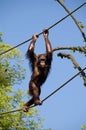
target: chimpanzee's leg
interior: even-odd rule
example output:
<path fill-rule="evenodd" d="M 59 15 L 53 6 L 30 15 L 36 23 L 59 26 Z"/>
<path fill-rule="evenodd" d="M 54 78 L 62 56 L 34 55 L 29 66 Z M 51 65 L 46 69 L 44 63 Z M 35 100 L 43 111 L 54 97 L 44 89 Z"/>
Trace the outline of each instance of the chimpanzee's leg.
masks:
<path fill-rule="evenodd" d="M 36 105 L 41 105 L 42 103 L 40 100 L 39 95 L 40 97 L 40 87 L 38 87 L 32 80 L 29 85 L 29 92 L 33 97 L 35 106 Z"/>
<path fill-rule="evenodd" d="M 32 97 L 33 95 L 33 98 L 31 100 L 24 104 L 23 109 L 24 112 L 28 112 L 29 107 L 34 104 L 37 105 L 41 105 L 42 103 L 39 97 L 39 96 L 41 92 L 40 87 L 37 87 L 35 83 L 32 81 L 30 81 L 29 88 L 29 93 Z"/>

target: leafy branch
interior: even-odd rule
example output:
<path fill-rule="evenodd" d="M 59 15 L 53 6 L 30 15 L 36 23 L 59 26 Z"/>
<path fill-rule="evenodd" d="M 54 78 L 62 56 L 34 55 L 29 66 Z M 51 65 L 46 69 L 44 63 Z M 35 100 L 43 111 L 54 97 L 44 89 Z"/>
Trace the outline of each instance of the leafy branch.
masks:
<path fill-rule="evenodd" d="M 51 50 L 53 51 L 53 52 L 61 50 L 70 50 L 75 53 L 76 51 L 80 53 L 83 53 L 86 57 L 86 45 L 82 47 L 78 46 L 73 46 L 65 47 L 67 46 L 61 47 L 57 47 Z M 77 62 L 72 55 L 64 53 L 59 53 L 58 56 L 60 56 L 62 58 L 67 58 L 71 60 L 75 67 L 76 68 L 80 71 L 83 69 L 81 68 L 80 65 L 79 66 Z M 83 72 L 82 71 L 81 75 L 83 78 L 84 82 L 84 86 L 86 86 L 86 74 Z"/>
<path fill-rule="evenodd" d="M 65 53 L 59 53 L 58 56 L 60 56 L 62 58 L 67 58 L 71 60 L 75 67 L 76 68 L 80 71 L 82 70 L 82 69 L 73 56 L 69 54 Z M 82 75 L 84 82 L 85 87 L 86 85 L 86 77 L 85 72 L 82 71 L 81 73 L 81 77 Z"/>
<path fill-rule="evenodd" d="M 63 47 L 57 47 L 52 50 L 54 53 L 54 51 L 63 50 L 71 50 L 73 52 L 77 51 L 86 55 L 86 45 L 82 47 L 78 46 L 74 47 L 75 46 L 71 47 L 65 47 L 67 46 Z"/>

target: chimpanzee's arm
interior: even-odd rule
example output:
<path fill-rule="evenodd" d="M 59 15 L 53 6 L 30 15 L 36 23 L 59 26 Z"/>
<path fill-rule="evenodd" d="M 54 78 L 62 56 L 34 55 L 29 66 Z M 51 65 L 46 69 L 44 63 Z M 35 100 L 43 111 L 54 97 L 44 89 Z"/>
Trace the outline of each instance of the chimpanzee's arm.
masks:
<path fill-rule="evenodd" d="M 47 29 L 45 29 L 43 35 L 44 33 L 44 37 L 46 46 L 46 53 L 48 58 L 48 62 L 51 62 L 52 58 L 52 47 L 50 42 L 48 36 L 49 33 Z"/>
<path fill-rule="evenodd" d="M 46 52 L 48 53 L 52 53 L 52 49 L 51 44 L 48 37 L 48 30 L 45 30 L 44 35 L 44 37 L 46 45 Z"/>
<path fill-rule="evenodd" d="M 30 60 L 31 63 L 33 63 L 36 57 L 35 53 L 34 52 L 35 43 L 37 38 L 37 35 L 33 35 L 32 38 L 32 40 L 30 44 L 27 52 L 27 56 Z"/>

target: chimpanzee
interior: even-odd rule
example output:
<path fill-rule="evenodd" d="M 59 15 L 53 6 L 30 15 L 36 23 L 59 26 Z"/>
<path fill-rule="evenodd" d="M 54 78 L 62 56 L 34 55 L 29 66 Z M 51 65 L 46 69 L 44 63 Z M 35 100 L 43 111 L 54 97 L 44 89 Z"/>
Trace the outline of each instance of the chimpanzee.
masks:
<path fill-rule="evenodd" d="M 43 32 L 45 43 L 46 49 L 46 53 L 42 54 L 40 54 L 37 56 L 34 52 L 35 43 L 38 37 L 38 35 L 34 35 L 32 36 L 32 40 L 29 47 L 27 52 L 27 56 L 30 62 L 32 70 L 32 74 L 31 79 L 29 83 L 29 93 L 32 97 L 32 99 L 26 103 L 24 104 L 23 109 L 24 112 L 27 112 L 30 106 L 34 104 L 37 105 L 41 105 L 42 103 L 42 101 L 40 99 L 41 88 L 40 88 L 41 86 L 45 81 L 47 77 L 51 66 L 52 56 L 52 49 L 51 44 L 48 38 L 49 33 L 48 29 L 44 29 Z"/>

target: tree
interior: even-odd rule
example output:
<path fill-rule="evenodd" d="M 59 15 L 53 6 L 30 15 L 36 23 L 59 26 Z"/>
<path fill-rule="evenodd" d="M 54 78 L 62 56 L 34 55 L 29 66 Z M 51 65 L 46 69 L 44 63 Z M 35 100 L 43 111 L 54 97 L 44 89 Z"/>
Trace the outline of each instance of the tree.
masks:
<path fill-rule="evenodd" d="M 24 102 L 22 99 L 23 99 L 23 96 L 25 96 L 24 92 L 19 89 L 21 87 L 15 88 L 14 85 L 18 84 L 19 86 L 21 82 L 25 77 L 25 69 L 20 65 L 23 59 L 20 52 L 16 49 L 13 50 L 8 53 L 0 56 L 0 113 L 5 112 L 11 111 L 12 110 L 21 108 Z M 21 112 L 6 114 L 3 115 L 2 113 L 0 116 L 0 130 L 4 129 L 5 130 L 12 130 L 10 129 L 19 130 L 19 129 L 26 130 L 40 130 L 42 127 L 42 120 L 39 115 L 37 109 L 33 108 L 27 113 L 23 113 L 21 110 Z M 0 53 L 1 53 L 6 50 L 10 48 L 11 48 L 11 46 L 7 44 L 4 44 L 1 37 L 0 38 Z M 1 34 L 0 37 L 2 34 L 0 33 Z"/>
<path fill-rule="evenodd" d="M 81 128 L 82 130 L 86 130 L 86 126 L 83 125 Z"/>
<path fill-rule="evenodd" d="M 86 36 L 83 30 L 84 26 L 85 27 L 82 23 L 82 22 L 77 21 L 75 17 L 71 14 L 70 13 L 69 9 L 64 5 L 64 0 L 54 0 L 57 2 L 63 7 L 68 14 L 70 14 L 70 16 L 73 20 L 78 28 L 80 32 L 81 33 L 85 43 L 86 41 Z M 74 53 L 78 51 L 79 53 L 83 53 L 85 57 L 86 55 L 86 45 L 82 47 L 78 46 L 73 47 L 75 46 L 71 47 L 57 47 L 53 49 L 53 51 L 64 50 L 70 50 Z M 66 58 L 71 60 L 74 65 L 74 68 L 79 70 L 80 72 L 82 69 L 73 56 L 70 54 L 60 52 L 57 56 L 61 57 L 62 58 Z M 86 76 L 85 72 L 82 71 L 81 73 L 81 77 L 82 77 L 84 82 L 84 86 L 86 86 Z"/>
<path fill-rule="evenodd" d="M 78 51 L 79 53 L 83 53 L 85 57 L 86 55 L 86 45 L 82 47 L 78 46 L 79 47 L 74 46 L 76 47 L 58 47 L 54 49 L 53 50 L 53 51 L 60 50 L 72 50 L 73 54 L 74 53 Z M 75 70 L 77 68 L 80 72 L 82 69 L 75 59 L 71 54 L 63 53 L 59 53 L 58 56 L 60 56 L 62 58 L 66 58 L 71 60 L 74 65 Z M 84 26 L 85 27 L 82 23 L 82 22 L 77 21 L 75 17 L 71 14 L 70 16 L 73 20 L 81 33 L 84 40 L 86 43 L 86 36 L 84 32 L 83 31 Z M 56 0 L 65 10 L 69 15 L 70 13 L 69 9 L 65 6 L 63 0 Z M 86 76 L 85 72 L 82 71 L 81 75 L 83 79 L 84 83 L 84 86 L 86 86 Z M 82 130 L 86 130 L 86 126 L 84 124 L 81 128 Z"/>

